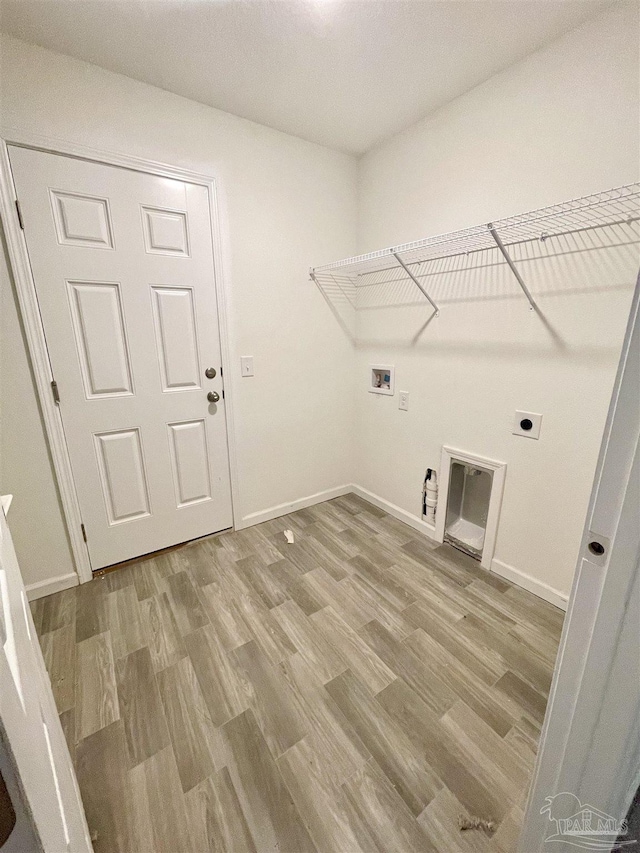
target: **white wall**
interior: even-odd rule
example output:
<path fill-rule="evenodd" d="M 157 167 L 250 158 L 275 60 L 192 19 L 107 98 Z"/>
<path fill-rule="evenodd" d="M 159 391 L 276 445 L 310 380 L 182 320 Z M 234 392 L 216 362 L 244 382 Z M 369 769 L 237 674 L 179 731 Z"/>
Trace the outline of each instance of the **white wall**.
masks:
<path fill-rule="evenodd" d="M 252 514 L 351 482 L 352 422 L 351 345 L 307 275 L 310 262 L 355 252 L 356 202 L 356 159 L 289 136 L 59 54 L 2 37 L 1 125 L 3 135 L 27 131 L 114 152 L 121 152 L 171 164 L 216 177 L 219 183 L 226 254 L 224 261 L 232 292 L 231 326 L 235 342 L 231 365 L 240 481 L 240 523 Z M 26 582 L 30 584 L 70 571 L 69 554 L 61 532 L 61 517 L 36 408 L 33 387 L 6 280 L 2 276 L 3 300 L 10 308 L 2 313 L 3 352 L 0 491 L 14 491 L 11 526 Z M 239 379 L 239 354 L 255 356 L 255 378 Z M 27 417 L 31 426 L 20 428 Z"/>
<path fill-rule="evenodd" d="M 637 250 L 627 247 L 614 252 L 580 252 L 551 260 L 522 263 L 521 268 L 545 315 L 547 326 L 532 312 L 506 267 L 434 278 L 434 296 L 442 305 L 441 316 L 423 327 L 430 313 L 423 300 L 417 307 L 379 308 L 389 294 L 378 294 L 376 306 L 359 312 L 356 483 L 417 516 L 425 467 L 438 467 L 443 443 L 508 463 L 505 493 L 495 556 L 496 560 L 532 577 L 540 592 L 546 587 L 568 594 L 638 263 Z M 364 252 L 483 222 L 638 180 L 638 4 L 619 5 L 505 71 L 362 157 L 359 173 L 359 251 Z M 398 412 L 398 400 L 366 392 L 367 365 L 387 361 L 396 366 L 396 390 L 410 391 L 410 412 Z M 537 442 L 510 435 L 515 408 L 543 413 L 542 438 Z M 399 296 L 419 303 L 406 291 Z"/>
<path fill-rule="evenodd" d="M 5 253 L 0 251 L 0 492 L 14 495 L 9 517 L 14 545 L 20 557 L 23 574 L 29 584 L 74 572 L 73 562 L 40 412 L 19 315 L 15 292 Z"/>

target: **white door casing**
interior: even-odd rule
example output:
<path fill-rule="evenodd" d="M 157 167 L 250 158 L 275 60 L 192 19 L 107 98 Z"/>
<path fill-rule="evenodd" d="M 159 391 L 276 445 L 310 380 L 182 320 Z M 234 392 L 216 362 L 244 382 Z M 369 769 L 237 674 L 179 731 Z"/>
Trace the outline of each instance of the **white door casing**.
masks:
<path fill-rule="evenodd" d="M 209 200 L 207 186 L 55 154 L 9 146 L 9 155 L 25 227 L 25 236 L 53 373 L 60 393 L 60 409 L 93 570 L 232 526 L 227 436 L 222 388 L 220 340 L 216 300 Z M 208 391 L 221 396 L 217 404 L 207 402 Z M 214 368 L 216 377 L 208 380 L 205 369 Z"/>
<path fill-rule="evenodd" d="M 45 853 L 91 853 L 92 849 L 83 808 L 72 763 L 57 712 L 54 699 L 30 612 L 23 583 L 4 513 L 0 508 L 0 735 L 4 735 L 13 759 L 13 763 L 32 816 L 34 826 Z"/>
<path fill-rule="evenodd" d="M 520 853 L 541 853 L 546 849 L 575 849 L 573 843 L 544 843 L 553 830 L 549 815 L 544 811 L 546 799 L 565 792 L 618 821 L 623 820 L 640 780 L 640 721 L 640 289 L 640 274 L 637 282 L 596 471 L 579 558 L 562 635 L 519 847 Z M 612 849 L 614 838 L 600 837 L 601 849 Z M 597 543 L 605 550 L 598 554 L 590 544 Z"/>

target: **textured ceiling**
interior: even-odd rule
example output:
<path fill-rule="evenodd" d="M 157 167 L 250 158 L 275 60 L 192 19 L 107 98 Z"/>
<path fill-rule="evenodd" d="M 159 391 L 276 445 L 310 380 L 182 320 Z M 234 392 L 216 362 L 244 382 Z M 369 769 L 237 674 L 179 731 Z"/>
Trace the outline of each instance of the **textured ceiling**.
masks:
<path fill-rule="evenodd" d="M 572 28 L 610 4 L 567 0 L 483 0 L 470 2 L 418 0 L 193 0 L 38 0 L 1 0 L 0 28 L 12 35 L 294 135 L 341 150 L 360 153 L 401 130 Z"/>

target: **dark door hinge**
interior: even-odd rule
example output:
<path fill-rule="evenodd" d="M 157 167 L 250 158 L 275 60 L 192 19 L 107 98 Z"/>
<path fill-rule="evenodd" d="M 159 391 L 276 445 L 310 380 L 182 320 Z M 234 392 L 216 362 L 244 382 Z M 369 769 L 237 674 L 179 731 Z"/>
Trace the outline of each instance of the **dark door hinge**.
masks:
<path fill-rule="evenodd" d="M 58 405 L 60 402 L 60 396 L 56 380 L 52 380 L 51 385 L 54 401 Z"/>
<path fill-rule="evenodd" d="M 84 524 L 81 524 L 81 529 L 84 542 L 87 543 L 87 537 L 85 528 Z"/>
<path fill-rule="evenodd" d="M 15 203 L 17 214 L 18 219 L 21 230 L 24 230 L 24 223 L 21 211 L 20 202 L 16 199 Z"/>

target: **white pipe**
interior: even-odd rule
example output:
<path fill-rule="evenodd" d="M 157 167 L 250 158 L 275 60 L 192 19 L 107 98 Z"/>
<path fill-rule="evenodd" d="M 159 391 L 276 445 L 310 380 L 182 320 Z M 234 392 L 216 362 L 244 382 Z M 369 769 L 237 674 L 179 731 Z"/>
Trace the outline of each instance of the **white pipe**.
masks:
<path fill-rule="evenodd" d="M 425 518 L 428 523 L 435 525 L 435 519 L 437 503 L 438 486 L 437 485 L 437 472 L 433 469 L 429 469 L 425 483 L 425 505 L 426 509 Z"/>

